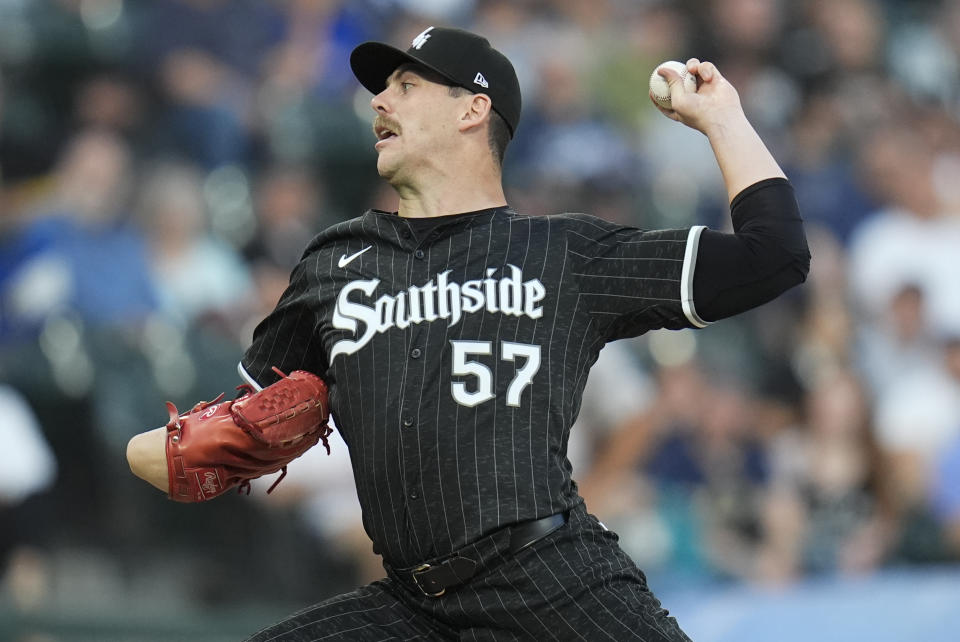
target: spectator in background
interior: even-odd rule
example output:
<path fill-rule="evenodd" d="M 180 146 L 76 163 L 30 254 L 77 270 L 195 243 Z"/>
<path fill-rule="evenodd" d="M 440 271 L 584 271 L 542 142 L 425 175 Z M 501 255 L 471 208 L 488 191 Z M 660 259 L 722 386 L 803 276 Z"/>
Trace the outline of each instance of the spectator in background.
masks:
<path fill-rule="evenodd" d="M 354 46 L 377 35 L 382 23 L 365 10 L 364 2 L 345 2 L 341 0 L 292 0 L 281 5 L 282 37 L 265 56 L 266 66 L 264 76 L 274 97 L 288 93 L 309 94 L 340 102 L 355 89 L 353 77 L 343 68 Z"/>
<path fill-rule="evenodd" d="M 749 392 L 736 382 L 713 376 L 704 391 L 701 415 L 694 424 L 675 426 L 671 434 L 652 452 L 644 469 L 655 483 L 676 498 L 685 496 L 694 512 L 694 518 L 699 528 L 699 547 L 707 575 L 719 579 L 749 580 L 753 577 L 756 552 L 761 541 L 760 521 L 762 492 L 768 481 L 769 469 L 765 447 L 759 436 L 752 414 Z"/>
<path fill-rule="evenodd" d="M 303 165 L 290 165 L 278 163 L 262 170 L 255 187 L 254 206 L 258 232 L 241 251 L 251 277 L 250 291 L 221 308 L 216 315 L 207 315 L 203 322 L 234 340 L 238 346 L 248 345 L 252 340 L 253 330 L 260 320 L 273 309 L 288 284 L 290 271 L 300 258 L 308 241 L 324 225 L 323 221 L 331 222 L 336 219 L 329 211 L 320 182 Z"/>
<path fill-rule="evenodd" d="M 275 165 L 262 171 L 255 191 L 255 210 L 258 232 L 244 250 L 245 256 L 250 260 L 258 261 L 263 260 L 289 271 L 299 260 L 310 238 L 317 232 L 340 219 L 329 213 L 320 182 L 310 173 L 307 167 L 295 165 Z"/>
<path fill-rule="evenodd" d="M 876 74 L 880 72 L 884 60 L 883 51 L 887 25 L 883 3 L 877 0 L 813 0 L 808 7 L 808 20 L 816 29 L 830 60 L 830 65 L 838 75 Z"/>
<path fill-rule="evenodd" d="M 212 313 L 248 295 L 251 289 L 251 280 L 248 268 L 233 247 L 210 233 L 202 191 L 202 176 L 196 168 L 188 164 L 166 161 L 149 166 L 144 172 L 137 194 L 137 219 L 147 234 L 151 272 L 158 286 L 161 314 L 181 326 L 188 326 L 206 313 Z"/>
<path fill-rule="evenodd" d="M 847 134 L 842 117 L 841 96 L 831 91 L 814 91 L 808 93 L 793 122 L 789 138 L 790 160 L 787 171 L 796 190 L 798 201 L 804 203 L 805 220 L 823 227 L 836 237 L 845 247 L 853 230 L 876 208 L 859 183 L 855 167 L 843 137 Z"/>
<path fill-rule="evenodd" d="M 252 283 L 252 289 L 247 295 L 222 308 L 215 314 L 207 314 L 203 320 L 203 325 L 220 335 L 229 339 L 240 349 L 251 342 L 256 325 L 272 310 L 289 283 L 289 270 L 263 258 L 250 260 L 249 267 Z"/>
<path fill-rule="evenodd" d="M 116 132 L 137 144 L 144 124 L 144 98 L 141 87 L 125 73 L 115 72 L 104 72 L 91 75 L 78 89 L 74 110 L 74 117 L 79 126 L 85 128 L 105 129 Z"/>
<path fill-rule="evenodd" d="M 656 65 L 665 60 L 680 60 L 689 49 L 691 38 L 691 19 L 676 3 L 662 2 L 631 3 L 623 8 L 626 15 L 619 16 L 619 24 L 624 31 L 621 38 L 607 38 L 600 42 L 595 68 L 588 71 L 592 91 L 591 98 L 597 100 L 604 117 L 613 119 L 628 131 L 641 131 L 643 127 L 656 122 L 657 113 L 637 108 L 635 88 L 649 82 L 650 73 Z"/>
<path fill-rule="evenodd" d="M 185 155 L 209 169 L 225 164 L 247 162 L 252 152 L 250 122 L 254 86 L 263 56 L 280 38 L 283 26 L 281 14 L 275 4 L 243 0 L 157 0 L 146 5 L 138 23 L 136 37 L 137 57 L 147 72 L 154 75 L 152 81 L 160 96 L 162 111 L 157 120 L 154 143 L 164 152 Z"/>
<path fill-rule="evenodd" d="M 8 592 L 17 608 L 37 608 L 48 588 L 44 554 L 37 548 L 48 535 L 48 522 L 42 518 L 43 511 L 25 504 L 27 499 L 50 488 L 57 476 L 57 463 L 35 415 L 22 396 L 14 388 L 0 384 L 0 415 L 2 419 L 4 446 L 0 451 L 0 594 Z"/>
<path fill-rule="evenodd" d="M 920 286 L 906 282 L 891 298 L 881 317 L 870 323 L 862 324 L 857 338 L 856 363 L 874 402 L 880 402 L 889 394 L 896 394 L 896 388 L 905 374 L 935 370 L 939 360 L 939 348 L 925 310 L 925 295 Z"/>
<path fill-rule="evenodd" d="M 686 502 L 676 502 L 657 496 L 659 490 L 641 468 L 663 438 L 667 419 L 684 414 L 677 395 L 669 391 L 690 391 L 700 383 L 692 369 L 680 368 L 670 371 L 677 376 L 646 379 L 620 342 L 606 345 L 592 371 L 584 392 L 585 416 L 577 416 L 577 430 L 571 430 L 570 455 L 580 492 L 598 518 L 619 534 L 621 545 L 650 573 L 667 575 L 675 573 L 688 579 L 700 573 L 699 555 L 689 550 L 690 519 Z M 577 473 L 577 454 L 588 449 L 590 455 L 584 475 Z M 613 421 L 598 434 L 592 432 L 604 425 L 604 414 Z M 614 398 L 607 395 L 608 386 L 620 391 Z M 591 429 L 591 434 L 576 436 L 583 428 Z M 693 416 L 695 404 L 688 404 L 686 410 Z M 610 405 L 613 413 L 608 415 L 602 405 Z M 596 380 L 592 375 L 598 368 L 601 378 Z"/>
<path fill-rule="evenodd" d="M 869 381 L 876 386 L 874 417 L 877 441 L 887 460 L 892 481 L 894 506 L 903 523 L 896 555 L 919 562 L 942 555 L 927 503 L 929 472 L 935 459 L 960 431 L 960 396 L 957 382 L 944 367 L 940 355 L 928 359 L 927 348 L 938 336 L 953 335 L 960 329 L 960 300 L 956 295 L 956 275 L 960 273 L 960 220 L 946 209 L 934 180 L 938 147 L 949 143 L 949 137 L 934 138 L 917 125 L 927 120 L 921 113 L 911 126 L 902 125 L 877 132 L 862 148 L 862 161 L 870 179 L 871 187 L 885 206 L 855 230 L 850 247 L 850 289 L 865 329 L 861 334 L 873 351 L 863 355 L 874 359 L 885 350 L 900 360 L 884 369 L 872 369 Z"/>
<path fill-rule="evenodd" d="M 116 7 L 100 3 L 94 6 L 84 2 L 55 0 L 33 0 L 29 2 L 0 2 L 0 65 L 10 70 L 11 91 L 3 134 L 0 138 L 0 161 L 9 177 L 28 179 L 47 172 L 60 153 L 63 143 L 86 124 L 76 120 L 74 106 L 82 87 L 90 77 L 108 69 L 118 69 L 126 64 L 127 25 L 124 12 L 119 12 L 112 23 L 97 23 L 97 18 Z"/>
<path fill-rule="evenodd" d="M 875 323 L 883 317 L 885 309 L 896 293 L 908 284 L 920 287 L 924 294 L 925 311 L 932 328 L 960 329 L 960 297 L 956 297 L 956 275 L 960 273 L 960 218 L 947 211 L 934 182 L 934 165 L 938 155 L 932 141 L 919 134 L 916 123 L 894 125 L 875 131 L 862 147 L 861 164 L 867 175 L 870 187 L 883 206 L 854 231 L 849 250 L 849 282 L 854 303 L 866 323 Z"/>
<path fill-rule="evenodd" d="M 895 535 L 895 526 L 888 495 L 890 480 L 885 477 L 883 462 L 870 426 L 870 414 L 866 396 L 854 374 L 848 370 L 823 375 L 807 393 L 805 417 L 801 425 L 783 430 L 773 438 L 771 445 L 772 472 L 763 515 L 763 542 L 755 570 L 757 580 L 770 583 L 782 583 L 807 575 L 842 573 L 861 573 L 873 570 L 886 561 Z"/>
<path fill-rule="evenodd" d="M 897 3 L 905 5 L 896 8 L 902 17 L 892 27 L 887 47 L 891 76 L 911 95 L 919 97 L 923 102 L 932 102 L 955 115 L 960 114 L 960 3 L 955 0 L 943 0 L 939 2 L 915 3 Z"/>
<path fill-rule="evenodd" d="M 514 161 L 523 167 L 518 170 L 524 180 L 537 184 L 555 200 L 559 192 L 565 194 L 567 211 L 583 211 L 589 208 L 583 197 L 582 186 L 601 185 L 610 190 L 629 190 L 639 168 L 637 155 L 624 138 L 624 132 L 599 117 L 588 100 L 581 69 L 571 56 L 558 56 L 543 63 L 539 70 L 541 104 L 539 110 L 524 116 L 528 145 L 519 149 Z"/>
<path fill-rule="evenodd" d="M 753 558 L 759 548 L 762 490 L 769 474 L 765 450 L 754 425 L 748 394 L 731 381 L 708 380 L 698 363 L 690 362 L 659 369 L 658 376 L 659 389 L 649 410 L 626 430 L 616 432 L 598 456 L 586 488 L 600 502 L 592 509 L 621 534 L 623 547 L 644 560 L 652 573 L 666 573 L 687 582 L 708 582 L 720 579 L 751 579 L 754 574 Z"/>
<path fill-rule="evenodd" d="M 788 16 L 789 5 L 781 0 L 715 0 L 706 3 L 708 8 L 698 15 L 700 28 L 696 42 L 718 60 L 730 71 L 730 79 L 738 87 L 746 113 L 764 135 L 781 145 L 783 129 L 796 110 L 799 91 L 796 80 L 786 74 L 779 66 L 779 47 L 782 41 L 780 35 Z"/>
<path fill-rule="evenodd" d="M 325 174 L 337 177 L 329 183 L 330 199 L 341 205 L 344 198 L 353 199 L 369 190 L 372 182 L 358 179 L 352 169 L 357 166 L 367 167 L 369 149 L 356 144 L 369 132 L 369 121 L 357 117 L 354 102 L 356 87 L 348 65 L 349 52 L 360 42 L 376 38 L 380 33 L 383 16 L 367 7 L 367 2 L 345 2 L 341 0 L 295 0 L 277 5 L 281 14 L 281 36 L 265 55 L 256 87 L 254 124 L 260 152 L 268 173 L 272 164 L 309 164 L 312 171 L 321 168 Z"/>
<path fill-rule="evenodd" d="M 936 516 L 930 511 L 929 495 L 934 472 L 941 457 L 960 436 L 960 372 L 957 342 L 954 335 L 942 340 L 937 362 L 931 367 L 902 372 L 876 404 L 875 415 L 877 441 L 885 457 L 894 494 L 891 499 L 903 525 L 896 552 L 900 559 L 913 562 L 923 562 L 941 559 L 944 553 Z"/>
<path fill-rule="evenodd" d="M 140 322 L 157 307 L 155 287 L 147 268 L 145 246 L 139 231 L 130 226 L 125 208 L 129 185 L 131 153 L 126 143 L 112 132 L 86 129 L 69 140 L 51 177 L 51 187 L 47 198 L 30 212 L 23 223 L 14 229 L 0 250 L 6 267 L 0 281 L 0 337 L 33 337 L 45 320 L 53 315 L 73 314 L 89 325 L 107 326 Z"/>
<path fill-rule="evenodd" d="M 6 445 L 0 451 L 0 514 L 6 513 L 32 495 L 43 491 L 51 487 L 57 475 L 57 463 L 34 413 L 22 396 L 14 389 L 6 385 L 0 385 L 0 416 L 3 420 L 3 434 Z M 6 545 L 7 537 L 17 526 L 16 520 L 2 519 L 0 530 L 0 562 L 1 572 L 4 555 L 8 550 Z"/>

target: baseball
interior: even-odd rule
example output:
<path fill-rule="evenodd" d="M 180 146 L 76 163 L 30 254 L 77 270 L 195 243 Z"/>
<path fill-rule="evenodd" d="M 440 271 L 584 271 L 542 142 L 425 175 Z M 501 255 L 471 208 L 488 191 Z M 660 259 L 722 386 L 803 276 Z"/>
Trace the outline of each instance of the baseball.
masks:
<path fill-rule="evenodd" d="M 662 63 L 655 68 L 650 78 L 649 85 L 651 94 L 656 102 L 662 107 L 666 109 L 671 109 L 672 105 L 670 91 L 667 80 L 657 72 L 662 67 L 667 67 L 676 71 L 681 75 L 683 82 L 683 87 L 686 92 L 696 92 L 696 77 L 687 70 L 686 64 L 676 61 L 668 61 Z"/>

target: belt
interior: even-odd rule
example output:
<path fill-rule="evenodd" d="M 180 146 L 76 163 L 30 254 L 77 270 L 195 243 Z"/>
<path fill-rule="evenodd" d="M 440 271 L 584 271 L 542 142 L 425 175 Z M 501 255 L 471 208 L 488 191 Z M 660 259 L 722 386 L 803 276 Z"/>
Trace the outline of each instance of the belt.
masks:
<path fill-rule="evenodd" d="M 466 583 L 476 572 L 480 563 L 462 554 L 456 553 L 439 562 L 425 563 L 405 569 L 395 570 L 396 574 L 417 588 L 426 595 L 432 597 L 440 597 L 450 588 Z M 565 512 L 555 514 L 541 519 L 522 522 L 506 527 L 509 532 L 509 553 L 515 554 L 523 550 L 565 524 L 569 515 Z"/>

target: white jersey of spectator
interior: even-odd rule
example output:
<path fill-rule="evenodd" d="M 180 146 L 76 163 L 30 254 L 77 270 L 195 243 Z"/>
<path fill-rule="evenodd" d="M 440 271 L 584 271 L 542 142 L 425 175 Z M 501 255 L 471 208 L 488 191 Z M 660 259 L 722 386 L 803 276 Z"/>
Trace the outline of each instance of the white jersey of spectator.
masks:
<path fill-rule="evenodd" d="M 933 219 L 921 219 L 901 210 L 891 209 L 879 212 L 854 232 L 850 249 L 849 274 L 851 290 L 855 300 L 869 317 L 879 317 L 888 305 L 892 297 L 906 285 L 914 284 L 920 287 L 927 303 L 926 313 L 933 327 L 941 331 L 960 332 L 960 299 L 957 295 L 956 280 L 960 272 L 960 217 L 944 216 Z"/>
<path fill-rule="evenodd" d="M 187 326 L 204 313 L 221 309 L 250 293 L 253 285 L 248 266 L 230 243 L 209 232 L 207 205 L 203 193 L 203 173 L 191 164 L 166 161 L 157 163 L 145 172 L 138 190 L 137 203 L 137 218 L 146 230 L 150 247 L 151 270 L 157 285 L 161 310 L 170 320 Z"/>
<path fill-rule="evenodd" d="M 938 367 L 942 359 L 940 347 L 925 313 L 926 301 L 919 289 L 915 287 L 907 287 L 894 295 L 881 318 L 870 324 L 861 324 L 857 339 L 857 349 L 854 353 L 860 375 L 875 400 L 881 398 L 908 373 Z"/>
<path fill-rule="evenodd" d="M 928 461 L 960 435 L 960 384 L 952 380 L 944 370 L 939 368 L 930 368 L 907 373 L 897 382 L 889 387 L 885 396 L 877 400 L 875 411 L 876 435 L 881 448 L 888 451 L 916 453 Z"/>
<path fill-rule="evenodd" d="M 55 480 L 57 468 L 55 458 L 43 436 L 41 428 L 32 410 L 18 392 L 8 386 L 0 385 L 0 417 L 2 417 L 4 446 L 0 450 L 0 505 L 16 505 L 31 495 L 50 487 Z"/>
<path fill-rule="evenodd" d="M 206 311 L 225 307 L 253 290 L 248 268 L 238 255 L 227 243 L 211 237 L 196 239 L 189 248 L 185 248 L 179 259 L 163 265 L 155 264 L 154 268 L 162 310 L 172 319 L 186 324 L 191 322 Z"/>

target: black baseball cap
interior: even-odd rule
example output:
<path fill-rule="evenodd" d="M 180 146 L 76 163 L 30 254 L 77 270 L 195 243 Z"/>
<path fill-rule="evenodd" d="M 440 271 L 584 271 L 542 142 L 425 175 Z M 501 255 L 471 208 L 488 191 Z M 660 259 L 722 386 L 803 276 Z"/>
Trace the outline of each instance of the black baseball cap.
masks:
<path fill-rule="evenodd" d="M 521 110 L 521 96 L 519 84 L 513 65 L 502 53 L 492 47 L 487 39 L 464 30 L 431 26 L 419 34 L 405 52 L 392 46 L 378 42 L 366 42 L 356 47 L 350 57 L 351 68 L 362 85 L 374 94 L 380 93 L 386 86 L 386 80 L 400 65 L 407 63 L 418 63 L 438 73 L 454 85 L 463 87 L 475 93 L 484 93 L 490 97 L 493 109 L 507 122 L 512 137 L 518 122 Z"/>

